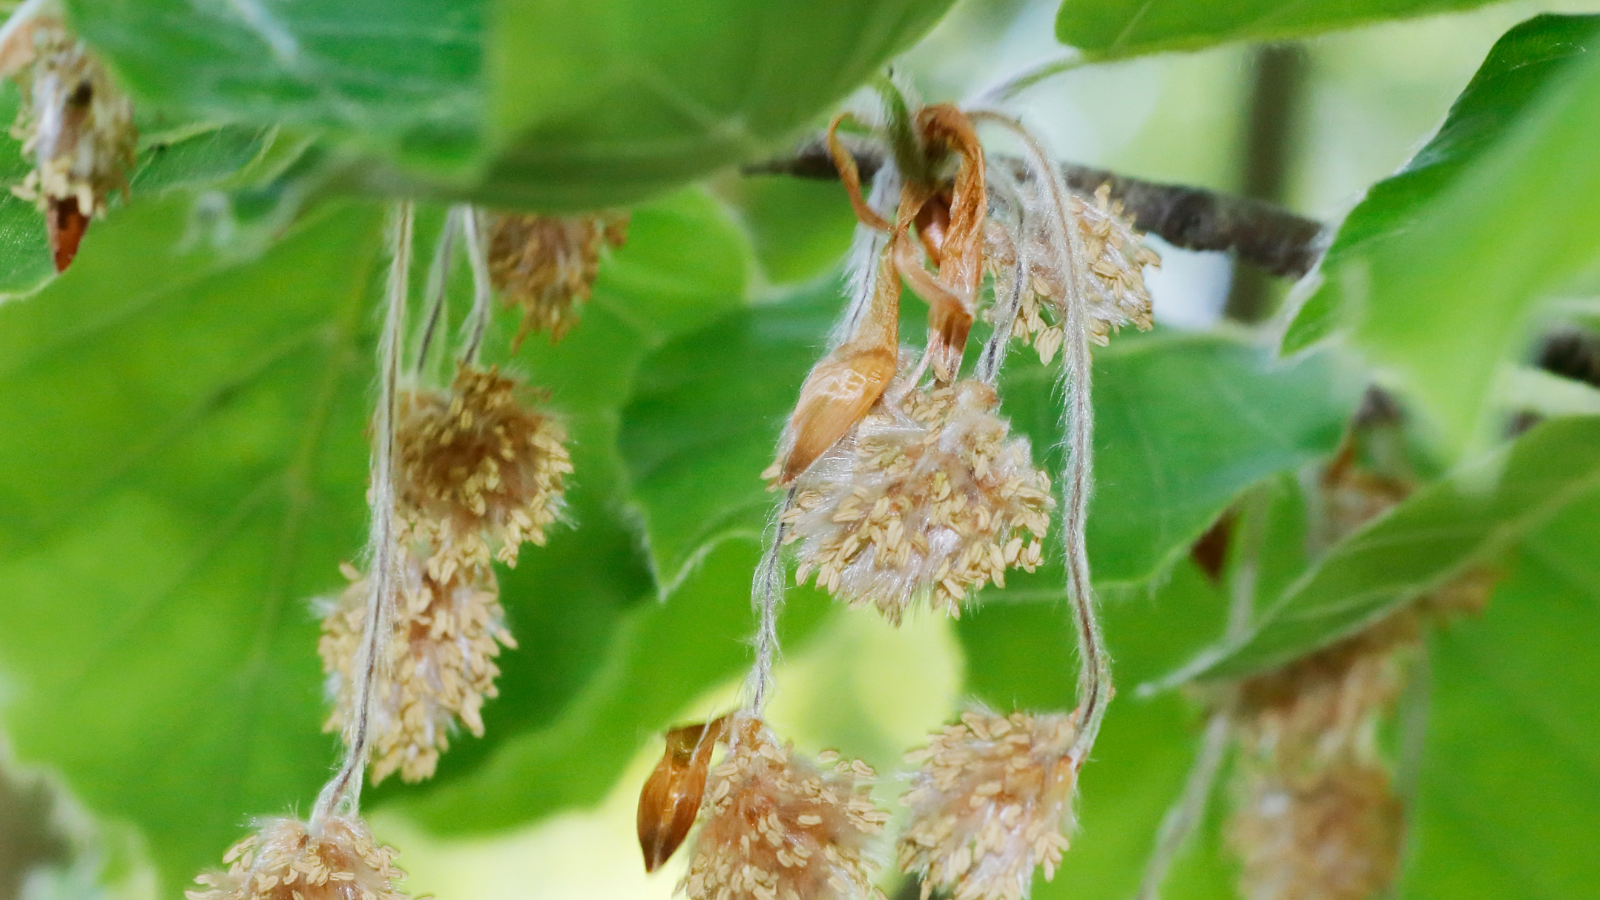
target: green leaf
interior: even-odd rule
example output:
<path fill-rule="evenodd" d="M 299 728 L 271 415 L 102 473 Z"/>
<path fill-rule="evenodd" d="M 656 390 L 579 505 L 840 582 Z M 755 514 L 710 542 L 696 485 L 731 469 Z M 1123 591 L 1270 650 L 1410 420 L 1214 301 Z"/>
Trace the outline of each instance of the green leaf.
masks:
<path fill-rule="evenodd" d="M 734 180 L 722 187 L 748 231 L 763 274 L 774 284 L 792 284 L 826 276 L 848 252 L 857 222 L 842 187 L 836 183 L 784 177 L 753 177 Z"/>
<path fill-rule="evenodd" d="M 1170 686 L 1194 680 L 1233 677 L 1283 665 L 1363 629 L 1398 608 L 1454 580 L 1473 566 L 1488 562 L 1572 504 L 1592 499 L 1600 485 L 1600 418 L 1555 419 L 1534 428 L 1508 448 L 1441 481 L 1426 486 L 1386 514 L 1376 518 L 1337 544 L 1266 608 L 1248 635 L 1203 653 L 1160 684 Z"/>
<path fill-rule="evenodd" d="M 1481 620 L 1459 622 L 1430 640 L 1433 688 L 1414 837 L 1415 856 L 1407 874 L 1407 896 L 1487 900 L 1512 895 L 1540 900 L 1581 896 L 1592 889 L 1595 869 L 1591 844 L 1582 836 L 1600 833 L 1600 813 L 1591 799 L 1600 795 L 1600 711 L 1593 699 L 1600 690 L 1600 667 L 1594 666 L 1592 636 L 1600 632 L 1600 572 L 1594 551 L 1595 522 L 1600 518 L 1600 504 L 1592 497 L 1572 505 L 1524 542 L 1513 563 L 1511 577 L 1496 592 Z"/>
<path fill-rule="evenodd" d="M 665 5 L 647 0 L 609 0 L 584 5 L 535 0 L 461 0 L 452 3 L 309 0 L 196 5 L 185 0 L 68 0 L 74 21 L 141 101 L 188 115 L 319 130 L 360 157 L 374 157 L 388 165 L 357 165 L 344 173 L 365 189 L 470 195 L 492 205 L 576 209 L 629 204 L 769 150 L 843 97 L 933 25 L 953 0 L 780 0 L 696 0 Z"/>
<path fill-rule="evenodd" d="M 1321 268 L 1322 283 L 1299 310 L 1284 338 L 1284 351 L 1296 351 L 1341 328 L 1352 328 L 1359 348 L 1422 401 L 1450 459 L 1484 436 L 1495 420 L 1484 411 L 1502 363 L 1519 349 L 1529 317 L 1542 299 L 1600 259 L 1600 179 L 1584 149 L 1600 139 L 1600 16 L 1539 16 L 1503 35 L 1455 105 L 1437 136 L 1398 175 L 1376 185 L 1342 225 Z"/>
<path fill-rule="evenodd" d="M 1275 474 L 1292 470 L 1333 450 L 1354 407 L 1361 387 L 1358 378 L 1329 353 L 1283 365 L 1255 348 L 1228 337 L 1166 333 L 1144 336 L 1125 335 L 1095 354 L 1095 485 L 1088 526 L 1088 547 L 1097 585 L 1137 584 L 1164 569 L 1183 554 L 1246 488 Z M 1038 448 L 1047 448 L 1051 471 L 1060 471 L 1060 404 L 1055 372 L 1018 353 L 1003 383 L 1006 411 Z"/>
<path fill-rule="evenodd" d="M 1110 59 L 1167 51 L 1195 50 L 1228 42 L 1282 40 L 1386 20 L 1474 8 L 1492 0 L 1307 0 L 1298 3 L 1264 0 L 1063 0 L 1056 22 L 1056 37 L 1095 59 Z"/>
<path fill-rule="evenodd" d="M 1096 493 L 1089 526 L 1089 545 L 1097 579 L 1106 585 L 1142 581 L 1180 556 L 1243 489 L 1263 478 L 1297 466 L 1331 449 L 1354 402 L 1354 385 L 1327 356 L 1285 365 L 1268 362 L 1260 352 L 1226 337 L 1126 336 L 1096 355 Z M 774 502 L 758 475 L 771 461 L 777 436 L 839 305 L 837 285 L 824 283 L 804 289 L 785 300 L 741 312 L 668 345 L 648 360 L 638 380 L 620 439 L 660 583 L 670 586 L 683 578 L 700 556 L 726 538 L 758 534 Z M 1002 385 L 1005 412 L 1032 441 L 1038 461 L 1059 472 L 1060 414 L 1055 369 L 1042 366 L 1025 351 L 1014 354 Z"/>
<path fill-rule="evenodd" d="M 370 206 L 326 206 L 254 262 L 183 250 L 190 200 L 180 195 L 165 203 L 133 205 L 97 228 L 97 249 L 36 297 L 0 308 L 0 507 L 0 573 L 10 597 L 0 608 L 0 667 L 6 687 L 1 721 L 22 760 L 55 767 L 92 811 L 132 822 L 148 836 L 167 892 L 217 860 L 250 816 L 307 808 L 337 755 L 337 740 L 325 733 L 317 623 L 306 601 L 339 589 L 338 563 L 359 553 L 365 532 L 366 439 L 375 301 L 384 272 L 381 216 Z M 457 741 L 433 784 L 380 789 L 372 800 L 445 792 L 496 762 L 500 745 L 554 726 L 603 673 L 603 665 L 651 666 L 651 644 L 630 658 L 626 642 L 641 602 L 657 595 L 619 495 L 622 470 L 614 448 L 617 413 L 640 357 L 672 334 L 742 303 L 749 252 L 738 229 L 707 195 L 688 192 L 637 211 L 630 244 L 608 260 L 582 322 L 557 348 L 531 340 L 520 362 L 570 424 L 577 470 L 570 495 L 574 528 L 556 532 L 547 548 L 525 548 L 519 569 L 504 574 L 503 599 L 521 648 L 503 654 L 502 698 L 485 707 L 486 738 Z M 662 696 L 693 694 L 722 669 L 690 666 L 657 679 Z M 660 723 L 628 702 L 611 733 L 633 747 Z M 725 620 L 748 628 L 747 568 Z M 486 358 L 502 359 L 506 334 L 495 335 Z M 522 820 L 550 810 L 529 804 L 516 809 Z"/>
<path fill-rule="evenodd" d="M 335 740 L 321 733 L 321 675 L 315 647 L 319 628 L 304 601 L 337 586 L 337 563 L 360 549 L 364 525 L 366 391 L 371 371 L 369 306 L 383 234 L 371 209 L 333 207 L 298 228 L 254 266 L 228 266 L 178 248 L 187 221 L 186 201 L 124 209 L 97 229 L 95 250 L 36 297 L 0 307 L 0 506 L 0 579 L 8 588 L 0 612 L 0 667 L 7 681 L 3 723 L 20 760 L 53 766 L 91 810 L 134 822 L 144 830 L 168 892 L 214 861 L 250 815 L 307 807 L 334 758 Z"/>

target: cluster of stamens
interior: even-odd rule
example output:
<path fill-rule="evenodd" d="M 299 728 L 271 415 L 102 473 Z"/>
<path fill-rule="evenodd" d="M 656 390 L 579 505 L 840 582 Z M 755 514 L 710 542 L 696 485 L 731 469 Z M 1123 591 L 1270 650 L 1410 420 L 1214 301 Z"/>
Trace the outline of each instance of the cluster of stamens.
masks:
<path fill-rule="evenodd" d="M 428 565 L 432 577 L 448 581 L 456 567 L 485 565 L 492 557 L 514 566 L 522 542 L 545 543 L 547 529 L 563 511 L 565 477 L 573 471 L 564 428 L 554 419 L 522 402 L 520 383 L 494 369 L 462 364 L 449 391 L 414 390 L 402 395 L 397 426 L 397 505 L 412 539 L 435 549 Z"/>
<path fill-rule="evenodd" d="M 1010 566 L 1032 571 L 1039 563 L 1054 501 L 1048 476 L 1033 466 L 1028 438 L 1011 435 L 1009 423 L 995 414 L 999 403 L 992 387 L 966 379 L 958 383 L 889 391 L 850 433 L 797 480 L 795 499 L 785 516 L 787 541 L 799 543 L 798 582 L 815 575 L 817 583 L 853 606 L 871 604 L 895 624 L 924 597 L 930 608 L 959 617 L 962 603 L 988 583 L 1003 586 Z"/>
<path fill-rule="evenodd" d="M 889 814 L 875 805 L 870 794 L 874 771 L 859 760 L 847 761 L 828 751 L 813 763 L 779 740 L 758 719 L 748 717 L 736 723 L 726 759 L 708 772 L 700 827 L 693 842 L 688 872 L 678 889 L 688 900 L 862 900 L 874 894 L 868 846 L 889 821 Z"/>
<path fill-rule="evenodd" d="M 604 250 L 626 242 L 628 219 L 625 213 L 571 217 L 506 214 L 494 217 L 489 230 L 488 259 L 491 278 L 507 307 L 520 308 L 523 318 L 516 341 L 518 345 L 532 331 L 549 331 L 553 340 L 559 340 L 579 318 L 578 304 L 589 299 Z"/>
<path fill-rule="evenodd" d="M 1101 346 L 1108 344 L 1111 333 L 1130 324 L 1142 331 L 1153 326 L 1152 301 L 1143 277 L 1144 266 L 1159 266 L 1160 256 L 1143 244 L 1141 235 L 1124 215 L 1121 201 L 1111 201 L 1109 184 L 1100 186 L 1092 201 L 1075 195 L 1071 200 L 1088 267 L 1081 275 L 1086 290 L 1090 339 Z M 1044 363 L 1050 362 L 1063 345 L 1065 308 L 1068 289 L 1064 274 L 1052 265 L 1046 237 L 1037 227 L 1018 236 L 1028 252 L 1031 285 L 1023 290 L 1014 333 L 1022 341 L 1033 345 Z M 1013 240 L 990 240 L 989 263 L 1001 280 L 1012 277 L 1006 270 L 1016 262 Z"/>
<path fill-rule="evenodd" d="M 559 423 L 522 403 L 518 382 L 491 369 L 462 364 L 449 392 L 414 390 L 401 395 L 396 433 L 396 511 L 402 571 L 380 660 L 384 674 L 373 694 L 370 713 L 372 776 L 376 783 L 397 770 L 406 782 L 431 777 L 457 726 L 479 737 L 485 732 L 480 709 L 495 695 L 500 647 L 516 647 L 507 627 L 490 558 L 514 564 L 522 542 L 544 543 L 546 529 L 561 512 L 564 477 L 573 470 Z M 346 567 L 351 583 L 338 600 L 328 604 L 319 646 L 333 708 L 326 729 L 348 731 L 356 714 L 356 667 L 370 588 L 368 579 Z"/>
<path fill-rule="evenodd" d="M 378 783 L 396 770 L 407 783 L 431 777 L 457 723 L 479 738 L 485 731 L 480 711 L 486 699 L 498 696 L 494 682 L 500 671 L 494 661 L 502 647 L 517 646 L 506 628 L 496 580 L 486 564 L 456 567 L 446 578 L 435 578 L 418 555 L 407 554 L 390 636 L 382 651 L 386 677 L 379 685 L 370 710 L 372 782 Z M 325 618 L 319 647 L 333 708 L 325 730 L 343 732 L 351 726 L 356 691 L 353 677 L 371 583 L 348 565 L 344 572 L 352 582 Z"/>
<path fill-rule="evenodd" d="M 911 808 L 911 819 L 897 844 L 900 869 L 920 876 L 924 900 L 936 889 L 949 892 L 955 900 L 1020 900 L 1028 894 L 1035 868 L 1042 866 L 1047 880 L 1053 877 L 1074 826 L 1073 805 L 1077 767 L 1069 752 L 1078 731 L 1075 714 L 1000 715 L 982 709 L 964 713 L 959 723 L 932 735 L 926 748 L 908 754 L 907 761 L 921 766 L 902 802 Z"/>
<path fill-rule="evenodd" d="M 376 841 L 366 823 L 358 817 L 334 815 L 313 827 L 290 817 L 262 822 L 258 831 L 237 843 L 223 856 L 228 871 L 203 873 L 195 879 L 204 889 L 186 891 L 187 900 L 406 900 L 407 896 L 395 886 L 405 875 L 394 864 L 395 850 Z"/>

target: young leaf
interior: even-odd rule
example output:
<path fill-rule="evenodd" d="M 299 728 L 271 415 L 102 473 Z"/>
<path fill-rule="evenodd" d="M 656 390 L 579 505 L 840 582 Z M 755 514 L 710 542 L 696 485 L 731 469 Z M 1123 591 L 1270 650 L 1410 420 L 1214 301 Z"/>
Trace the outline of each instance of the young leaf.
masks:
<path fill-rule="evenodd" d="M 1579 897 L 1591 889 L 1595 872 L 1592 848 L 1581 836 L 1600 832 L 1600 812 L 1591 800 L 1600 793 L 1600 706 L 1592 701 L 1600 691 L 1600 668 L 1594 665 L 1593 636 L 1600 632 L 1600 571 L 1594 549 L 1600 504 L 1592 497 L 1572 505 L 1525 541 L 1510 565 L 1510 577 L 1495 593 L 1481 620 L 1461 621 L 1430 640 L 1432 696 L 1413 842 L 1416 852 L 1407 876 L 1411 895 L 1483 900 L 1511 895 L 1537 900 Z"/>
<path fill-rule="evenodd" d="M 37 297 L 0 306 L 0 506 L 0 573 L 8 598 L 0 607 L 0 663 L 8 688 L 2 721 L 21 761 L 52 766 L 91 811 L 136 823 L 145 833 L 168 895 L 218 854 L 248 816 L 308 807 L 333 758 L 335 741 L 323 733 L 317 622 L 305 601 L 338 587 L 337 563 L 360 549 L 365 516 L 367 389 L 371 374 L 369 303 L 382 241 L 381 216 L 371 208 L 331 208 L 299 227 L 257 264 L 235 267 L 177 248 L 186 227 L 187 202 L 167 202 L 124 209 L 97 228 L 95 249 Z"/>
<path fill-rule="evenodd" d="M 1451 477 L 1422 488 L 1398 506 L 1341 541 L 1267 607 L 1246 637 L 1205 652 L 1159 684 L 1169 687 L 1194 680 L 1233 677 L 1283 665 L 1356 632 L 1398 608 L 1453 580 L 1474 565 L 1489 562 L 1571 504 L 1592 499 L 1600 485 L 1600 418 L 1555 419 L 1534 428 L 1509 447 Z"/>
<path fill-rule="evenodd" d="M 364 188 L 388 191 L 425 187 L 432 193 L 468 195 L 498 206 L 589 209 L 632 203 L 771 148 L 846 94 L 933 25 L 953 0 L 778 0 L 686 0 L 665 5 L 651 0 L 551 3 L 546 0 L 468 0 L 442 4 L 425 0 L 310 0 L 197 4 L 181 0 L 67 0 L 76 26 L 111 62 L 139 101 L 189 114 L 325 131 L 335 144 L 380 163 L 351 166 L 344 175 Z"/>
<path fill-rule="evenodd" d="M 1503 361 L 1519 347 L 1530 314 L 1538 301 L 1600 259 L 1600 178 L 1586 149 L 1600 140 L 1600 16 L 1540 16 L 1513 29 L 1499 41 L 1434 138 L 1400 174 L 1377 185 L 1344 223 L 1322 267 L 1322 284 L 1301 309 L 1285 335 L 1284 351 L 1298 350 L 1342 326 L 1351 326 L 1360 348 L 1422 401 L 1449 457 L 1455 458 L 1491 425 L 1484 406 Z"/>
<path fill-rule="evenodd" d="M 1274 0 L 1063 0 L 1056 22 L 1057 38 L 1097 59 L 1118 58 L 1165 51 L 1192 50 L 1229 42 L 1281 40 L 1385 20 L 1473 8 L 1492 0 L 1314 0 L 1289 4 Z"/>

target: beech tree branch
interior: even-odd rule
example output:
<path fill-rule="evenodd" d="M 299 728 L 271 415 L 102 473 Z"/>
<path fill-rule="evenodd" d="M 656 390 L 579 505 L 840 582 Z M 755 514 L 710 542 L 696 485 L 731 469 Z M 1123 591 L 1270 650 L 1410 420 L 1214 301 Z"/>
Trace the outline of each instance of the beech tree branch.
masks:
<path fill-rule="evenodd" d="M 1297 215 L 1273 203 L 1223 194 L 1200 188 L 1147 181 L 1088 166 L 1060 163 L 1068 187 L 1089 195 L 1108 183 L 1112 199 L 1121 201 L 1138 229 L 1157 235 L 1175 247 L 1203 251 L 1227 251 L 1273 275 L 1298 279 L 1312 269 L 1321 253 L 1322 222 Z M 813 138 L 800 145 L 791 156 L 747 164 L 742 171 L 748 175 L 781 175 L 820 180 L 836 180 L 838 176 L 822 138 Z M 855 159 L 863 181 L 871 178 L 883 163 L 882 151 L 873 145 L 846 137 L 845 142 Z M 991 157 L 1013 168 L 1020 177 L 1026 177 L 1021 161 L 1005 157 Z"/>

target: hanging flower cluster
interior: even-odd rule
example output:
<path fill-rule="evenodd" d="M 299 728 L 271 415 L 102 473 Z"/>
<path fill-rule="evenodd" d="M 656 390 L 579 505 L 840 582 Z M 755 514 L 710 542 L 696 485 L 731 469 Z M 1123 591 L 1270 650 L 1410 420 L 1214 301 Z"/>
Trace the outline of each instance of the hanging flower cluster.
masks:
<path fill-rule="evenodd" d="M 1033 571 L 1042 559 L 1042 543 L 1054 504 L 1048 476 L 1033 466 L 1028 438 L 1011 436 L 1009 423 L 995 415 L 1000 400 L 992 387 L 973 379 L 955 383 L 890 390 L 847 436 L 795 481 L 796 495 L 785 517 L 787 541 L 800 543 L 797 581 L 814 574 L 819 585 L 854 606 L 872 604 L 893 624 L 924 598 L 931 609 L 959 617 L 962 603 L 988 583 L 1004 586 L 1007 567 Z"/>
<path fill-rule="evenodd" d="M 863 198 L 854 158 L 830 128 L 829 148 L 859 221 L 851 298 L 828 352 L 808 373 L 766 478 L 786 491 L 752 589 L 761 618 L 750 679 L 752 717 L 768 694 L 784 581 L 781 548 L 796 547 L 798 582 L 810 579 L 850 606 L 872 605 L 893 624 L 921 604 L 956 617 L 984 585 L 1003 585 L 1008 568 L 1036 569 L 1056 503 L 1049 478 L 1033 464 L 1029 440 L 1012 434 L 995 385 L 1012 336 L 1038 344 L 1047 360 L 1061 352 L 1067 391 L 1063 542 L 1082 665 L 1076 710 L 1041 714 L 970 712 L 911 757 L 923 765 L 905 799 L 913 815 L 899 843 L 899 866 L 958 900 L 1022 900 L 1038 867 L 1051 877 L 1069 843 L 1077 778 L 1110 698 L 1109 668 L 1097 622 L 1083 537 L 1092 467 L 1089 349 L 1125 324 L 1149 328 L 1152 314 L 1141 268 L 1157 262 L 1103 190 L 1093 200 L 1072 195 L 1033 134 L 998 112 L 969 113 L 947 104 L 918 107 L 895 95 L 880 137 L 888 148 L 870 198 Z M 841 897 L 849 877 L 825 887 L 784 876 L 788 864 L 816 856 L 811 843 L 746 804 L 769 794 L 755 774 L 793 757 L 769 741 L 748 747 L 735 740 L 728 762 L 713 771 L 686 891 L 691 900 Z M 659 865 L 683 823 L 683 803 L 694 802 L 696 753 L 669 740 L 669 751 L 641 797 L 640 835 L 649 868 Z M 1028 179 L 989 166 L 974 127 L 986 121 L 1018 133 L 1029 151 Z M 898 345 L 902 282 L 928 303 L 928 342 L 920 357 Z M 984 272 L 994 273 L 993 330 L 971 375 L 962 373 L 967 339 L 981 304 Z M 842 861 L 860 857 L 847 829 L 813 839 Z M 829 817 L 814 813 L 800 822 L 822 826 Z M 778 863 L 752 861 L 758 848 Z M 719 786 L 717 773 L 740 779 Z"/>
<path fill-rule="evenodd" d="M 1241 855 L 1244 900 L 1362 900 L 1379 895 L 1392 883 L 1398 868 L 1404 808 L 1395 794 L 1388 773 L 1378 766 L 1337 765 L 1316 772 L 1289 777 L 1262 774 L 1245 781 L 1232 824 L 1231 843 Z"/>
<path fill-rule="evenodd" d="M 874 771 L 859 761 L 846 761 L 829 752 L 812 763 L 776 737 L 758 718 L 746 717 L 733 724 L 726 760 L 709 771 L 700 812 L 701 827 L 690 851 L 689 870 L 678 890 L 689 900 L 861 900 L 874 894 L 869 848 L 872 839 L 881 834 L 890 816 L 873 803 L 870 793 Z"/>
<path fill-rule="evenodd" d="M 931 736 L 927 747 L 909 754 L 906 761 L 922 764 L 902 802 L 911 808 L 911 819 L 897 844 L 900 869 L 920 876 L 924 900 L 937 888 L 958 900 L 1020 900 L 1028 895 L 1035 867 L 1042 867 L 1046 880 L 1052 879 L 1076 823 L 1072 812 L 1078 768 L 1070 753 L 1078 734 L 1076 715 L 1014 713 L 1006 716 L 980 709 L 963 714 L 959 723 Z"/>
<path fill-rule="evenodd" d="M 1153 326 L 1152 302 L 1143 278 L 1143 268 L 1160 266 L 1160 256 L 1143 245 L 1142 237 L 1124 215 L 1121 201 L 1110 201 L 1110 185 L 1101 185 L 1092 199 L 1074 195 L 1071 199 L 1087 264 L 1084 268 L 1089 294 L 1090 340 L 1102 346 L 1109 343 L 1110 334 L 1129 324 L 1146 331 Z M 1037 225 L 1018 236 L 992 230 L 987 233 L 991 268 L 999 281 L 1009 280 L 1018 264 L 1017 240 L 1021 239 L 1027 274 L 1016 316 L 1017 338 L 1034 346 L 1042 362 L 1050 363 L 1065 341 L 1065 306 L 1070 288 L 1059 270 L 1049 263 L 1048 235 Z M 1026 202 L 1039 202 L 1036 196 Z"/>
<path fill-rule="evenodd" d="M 34 161 L 33 168 L 14 192 L 21 198 L 34 201 L 45 216 L 56 271 L 64 271 L 71 262 L 91 219 L 105 216 L 109 195 L 128 190 L 127 174 L 134 163 L 137 141 L 132 105 L 91 52 L 57 17 L 40 16 L 21 23 L 0 51 L 0 73 L 13 78 L 19 85 L 22 100 L 10 134 L 22 142 L 22 152 Z"/>
<path fill-rule="evenodd" d="M 515 342 L 517 346 L 533 331 L 550 331 L 552 342 L 560 339 L 578 321 L 578 303 L 588 300 L 605 250 L 625 244 L 629 219 L 624 213 L 560 218 L 540 215 L 504 214 L 494 217 L 489 229 L 488 260 L 490 275 L 506 306 L 521 309 L 523 319 Z"/>
<path fill-rule="evenodd" d="M 565 478 L 573 471 L 564 428 L 553 418 L 524 401 L 525 387 L 493 366 L 486 369 L 462 363 L 449 391 L 412 390 L 402 396 L 397 429 L 397 504 L 414 540 L 434 549 L 427 566 L 435 578 L 448 579 L 456 567 L 486 565 L 492 556 L 512 566 L 524 541 L 544 545 L 547 528 L 558 518 L 564 505 Z"/>
<path fill-rule="evenodd" d="M 494 366 L 483 366 L 474 361 L 489 314 L 486 282 L 465 327 L 468 337 L 448 390 L 420 386 L 428 350 L 426 338 L 394 408 L 393 504 L 398 582 L 384 637 L 375 651 L 384 676 L 359 710 L 361 656 L 371 579 L 347 567 L 350 586 L 336 599 L 324 603 L 323 635 L 319 644 L 332 709 L 325 728 L 349 735 L 358 720 L 367 724 L 373 782 L 396 772 L 407 782 L 430 778 L 457 728 L 482 737 L 484 703 L 496 695 L 497 659 L 502 647 L 514 649 L 491 560 L 514 565 L 523 542 L 541 544 L 563 511 L 565 482 L 573 470 L 562 424 L 534 404 L 536 393 Z M 486 272 L 482 246 L 474 246 L 476 213 L 466 211 L 447 220 L 437 264 L 446 264 L 456 222 L 465 227 L 476 273 Z M 429 336 L 442 312 L 442 288 L 423 324 Z M 443 272 L 428 281 L 443 286 Z"/>
<path fill-rule="evenodd" d="M 515 649 L 516 643 L 506 629 L 496 581 L 487 565 L 458 566 L 442 579 L 430 574 L 422 558 L 408 553 L 399 592 L 395 623 L 383 652 L 389 678 L 374 701 L 371 712 L 373 784 L 379 783 L 396 770 L 407 783 L 430 778 L 457 722 L 478 738 L 485 732 L 480 710 L 486 699 L 497 696 L 495 660 L 502 646 Z M 354 671 L 370 584 L 357 570 L 347 566 L 344 573 L 352 582 L 325 619 L 319 648 L 334 704 L 326 730 L 344 732 L 351 726 L 356 690 L 347 673 Z"/>
<path fill-rule="evenodd" d="M 1481 610 L 1495 578 L 1487 569 L 1475 569 L 1443 588 L 1399 610 L 1357 634 L 1281 668 L 1244 679 L 1233 687 L 1232 716 L 1242 759 L 1229 838 L 1242 863 L 1242 894 L 1249 900 L 1363 900 L 1387 890 L 1397 876 L 1404 830 L 1404 807 L 1377 738 L 1380 723 L 1392 713 L 1419 652 L 1425 623 Z M 1375 475 L 1354 465 L 1354 445 L 1349 443 L 1327 468 L 1318 486 L 1316 536 L 1330 545 L 1405 498 L 1405 482 Z"/>
<path fill-rule="evenodd" d="M 358 817 L 334 815 L 313 827 L 297 819 L 282 818 L 261 822 L 256 832 L 231 847 L 222 859 L 228 870 L 201 874 L 195 879 L 204 889 L 186 891 L 187 900 L 408 900 L 396 885 L 405 875 L 394 864 L 395 850 L 376 841 L 366 823 Z"/>

